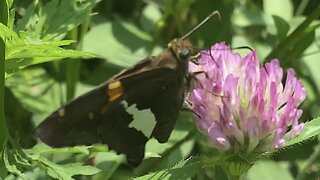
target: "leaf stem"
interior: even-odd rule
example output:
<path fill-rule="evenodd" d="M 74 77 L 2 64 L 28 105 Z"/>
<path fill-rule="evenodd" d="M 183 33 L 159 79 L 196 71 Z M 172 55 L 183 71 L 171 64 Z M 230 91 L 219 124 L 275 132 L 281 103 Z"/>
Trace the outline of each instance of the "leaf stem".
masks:
<path fill-rule="evenodd" d="M 67 69 L 66 70 L 66 82 L 67 86 L 66 91 L 67 96 L 67 101 L 69 101 L 73 99 L 76 93 L 76 85 L 79 80 L 81 66 L 81 62 L 80 59 L 68 59 L 66 65 Z M 90 16 L 88 16 L 85 20 L 78 28 L 74 28 L 70 33 L 70 36 L 72 40 L 76 40 L 78 41 L 82 40 L 86 33 L 87 33 L 90 21 Z M 73 49 L 77 49 L 77 47 L 75 44 L 70 47 Z M 90 13 L 92 10 L 93 9 L 90 9 Z"/>
<path fill-rule="evenodd" d="M 4 39 L 0 39 L 0 153 L 1 155 L 3 151 L 7 141 L 7 132 L 5 118 L 4 103 L 5 83 L 5 44 Z M 7 1 L 5 0 L 0 0 L 0 22 L 4 24 L 5 26 L 8 22 L 8 17 L 9 13 Z"/>
<path fill-rule="evenodd" d="M 67 101 L 69 101 L 73 99 L 76 93 L 76 85 L 78 81 L 79 78 L 80 68 L 81 65 L 79 59 L 67 59 L 66 66 L 66 95 Z M 70 34 L 70 39 L 75 40 L 79 39 L 78 38 L 78 28 L 74 28 L 74 29 L 70 31 L 69 36 Z M 72 50 L 73 49 L 76 49 L 76 45 L 71 45 Z"/>

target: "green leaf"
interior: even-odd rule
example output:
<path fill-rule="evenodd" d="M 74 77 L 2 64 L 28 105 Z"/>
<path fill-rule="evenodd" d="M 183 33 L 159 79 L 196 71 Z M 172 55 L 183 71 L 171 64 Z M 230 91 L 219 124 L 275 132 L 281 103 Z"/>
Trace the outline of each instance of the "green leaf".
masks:
<path fill-rule="evenodd" d="M 52 148 L 42 143 L 38 144 L 31 149 L 25 151 L 29 154 L 51 154 L 68 153 L 79 153 L 88 155 L 89 153 L 89 148 L 90 150 L 91 146 L 78 146 L 63 148 Z"/>
<path fill-rule="evenodd" d="M 22 19 L 18 21 L 16 29 L 17 32 L 22 30 L 28 32 L 28 33 L 32 39 L 43 39 L 47 40 L 56 39 L 62 39 L 61 35 L 81 24 L 86 18 L 90 16 L 91 10 L 94 6 L 97 3 L 102 0 L 88 0 L 84 1 L 78 0 L 73 1 L 67 0 L 53 0 L 45 4 L 42 8 L 38 9 L 34 8 L 38 5 L 38 0 L 32 3 L 26 10 L 26 15 Z"/>
<path fill-rule="evenodd" d="M 285 146 L 289 146 L 294 144 L 302 142 L 311 138 L 315 136 L 320 134 L 320 117 L 317 118 L 305 123 L 305 126 L 303 130 L 298 137 L 295 138 L 289 141 L 285 144 Z"/>
<path fill-rule="evenodd" d="M 25 167 L 31 167 L 30 161 L 35 161 L 41 164 L 43 169 L 47 171 L 50 176 L 59 179 L 68 179 L 66 180 L 72 179 L 72 176 L 77 175 L 92 175 L 100 172 L 100 170 L 92 166 L 83 165 L 82 163 L 74 163 L 61 165 L 51 162 L 39 154 L 44 154 L 67 153 L 76 153 L 89 154 L 88 149 L 92 147 L 88 146 L 88 147 L 81 146 L 66 148 L 53 149 L 47 146 L 42 144 L 38 145 L 33 148 L 29 150 L 23 151 L 17 141 L 11 138 L 10 141 L 14 150 L 14 154 L 9 154 L 11 158 L 4 157 L 4 159 L 9 159 L 6 161 L 6 167 L 10 172 L 25 178 L 25 175 L 19 170 Z"/>
<path fill-rule="evenodd" d="M 276 15 L 286 20 L 290 20 L 292 18 L 293 12 L 293 5 L 291 0 L 280 0 L 282 1 L 274 0 L 264 0 L 263 2 L 264 12 L 265 12 L 272 15 Z"/>
<path fill-rule="evenodd" d="M 12 138 L 10 135 L 8 138 L 11 146 L 13 150 L 12 149 L 13 153 L 11 154 L 13 154 L 16 164 L 21 165 L 25 167 L 31 167 L 31 164 L 29 162 L 30 158 L 28 158 L 27 154 L 23 151 L 21 145 L 19 143 L 19 138 Z"/>
<path fill-rule="evenodd" d="M 234 24 L 240 27 L 254 26 L 259 26 L 264 25 L 262 26 L 273 24 L 272 16 L 268 15 L 264 13 L 259 10 L 253 10 L 247 11 L 236 11 L 233 16 L 231 20 L 235 23 Z"/>
<path fill-rule="evenodd" d="M 29 156 L 35 161 L 37 161 L 45 167 L 43 168 L 47 171 L 48 175 L 54 178 L 66 180 L 73 180 L 72 176 L 77 175 L 92 175 L 97 173 L 101 171 L 101 170 L 96 168 L 92 166 L 84 165 L 81 163 L 72 163 L 64 165 L 59 165 L 52 162 L 41 156 L 33 155 Z"/>
<path fill-rule="evenodd" d="M 65 58 L 91 58 L 95 56 L 91 54 L 84 52 L 73 50 L 68 50 L 55 46 L 49 44 L 35 45 L 31 44 L 29 45 L 25 45 L 18 47 L 12 47 L 8 50 L 8 54 L 6 60 L 6 69 L 8 70 L 17 69 L 32 65 L 37 64 L 43 63 L 48 61 L 59 60 Z"/>
<path fill-rule="evenodd" d="M 17 139 L 13 139 L 13 138 L 9 136 L 9 142 L 10 146 L 8 145 L 5 149 L 1 157 L 2 160 L 7 171 L 23 179 L 27 179 L 24 173 L 24 170 L 29 169 L 29 171 L 32 167 L 31 163 L 29 162 L 30 158 L 25 153 L 22 149 Z M 11 147 L 11 149 L 10 149 L 7 147 Z M 3 168 L 1 167 L 0 167 L 1 170 Z"/>
<path fill-rule="evenodd" d="M 152 32 L 156 26 L 155 26 L 158 21 L 160 20 L 161 16 L 161 14 L 160 9 L 151 4 L 145 6 L 143 10 L 142 11 L 142 15 L 140 19 L 140 24 L 141 22 L 142 28 L 143 30 L 148 32 Z"/>
<path fill-rule="evenodd" d="M 7 149 L 5 149 L 3 153 L 2 159 L 3 158 L 6 169 L 11 173 L 12 173 L 22 178 L 22 179 L 26 179 L 23 173 L 17 168 L 16 164 L 15 164 L 11 162 L 10 163 L 9 157 L 9 153 Z"/>
<path fill-rule="evenodd" d="M 306 73 L 308 77 L 308 82 L 304 81 L 304 85 L 308 94 L 307 96 L 307 100 L 309 100 L 313 101 L 314 98 L 318 98 L 320 86 L 320 79 L 318 75 L 320 64 L 320 60 L 319 62 L 320 57 L 320 53 L 316 53 L 314 52 L 319 52 L 319 47 L 316 43 L 315 39 L 314 43 L 309 46 L 304 53 L 306 55 L 302 56 L 302 60 L 301 63 L 303 64 L 303 68 L 299 69 L 298 68 L 302 66 L 296 66 L 296 70 L 303 70 L 305 75 Z M 315 113 L 310 115 L 316 118 L 319 114 L 318 113 L 318 106 L 313 106 L 309 108 L 308 109 L 309 112 L 313 112 Z M 320 32 L 319 29 L 318 32 Z M 305 109 L 304 112 L 306 112 Z M 320 33 L 315 33 L 318 34 Z"/>
<path fill-rule="evenodd" d="M 0 158 L 1 156 L 0 161 L 0 179 L 3 179 L 7 176 L 8 172 L 6 166 L 5 168 L 5 164 L 4 159 L 2 154 L 5 152 L 3 151 L 1 152 L 0 153 Z"/>
<path fill-rule="evenodd" d="M 94 158 L 96 163 L 96 167 L 102 170 L 101 172 L 97 174 L 92 177 L 93 180 L 107 179 L 111 178 L 114 173 L 121 164 L 121 163 L 125 162 L 125 158 L 124 155 L 116 155 L 116 153 L 112 152 L 100 152 L 94 154 Z"/>
<path fill-rule="evenodd" d="M 297 41 L 301 39 L 301 37 L 303 34 L 314 30 L 317 26 L 310 26 L 311 23 L 320 16 L 320 3 L 303 22 L 286 38 L 280 42 L 266 58 L 266 59 L 270 59 L 275 58 L 283 59 L 287 56 L 288 52 L 288 51 Z"/>
<path fill-rule="evenodd" d="M 96 54 L 106 59 L 111 63 L 121 67 L 127 67 L 132 65 L 144 58 L 149 54 L 147 48 L 151 46 L 151 36 L 139 30 L 136 26 L 129 22 L 126 22 L 118 18 L 118 21 L 106 22 L 93 27 L 85 36 L 82 45 L 82 50 Z"/>
<path fill-rule="evenodd" d="M 38 5 L 39 0 L 34 0 L 27 8 L 25 12 L 25 14 L 22 18 L 17 21 L 17 25 L 14 27 L 17 33 L 18 32 L 21 30 L 25 30 L 29 27 L 35 26 L 32 24 L 35 24 L 36 20 L 39 18 L 35 11 L 36 9 L 37 3 Z M 35 14 L 34 16 L 32 15 Z"/>
<path fill-rule="evenodd" d="M 54 110 L 60 106 L 61 106 L 60 97 L 59 99 L 60 91 L 60 87 L 55 80 L 50 77 L 43 68 L 38 67 L 36 68 L 31 68 L 26 71 L 20 71 L 10 78 L 6 79 L 6 85 L 11 91 L 14 95 L 28 111 L 32 112 L 35 122 L 42 120 L 47 116 Z"/>
<path fill-rule="evenodd" d="M 147 142 L 146 147 L 145 159 L 135 170 L 137 175 L 148 173 L 148 172 L 169 167 L 171 167 L 179 162 L 183 159 L 189 157 L 194 145 L 195 126 L 194 125 L 191 118 L 190 113 L 180 113 L 180 117 L 177 121 L 175 128 L 172 133 L 168 142 L 161 144 L 154 139 L 151 139 Z"/>
<path fill-rule="evenodd" d="M 64 58 L 91 58 L 95 56 L 91 54 L 84 52 L 73 50 L 67 50 L 58 46 L 68 45 L 73 42 L 69 40 L 57 41 L 47 41 L 37 40 L 37 41 L 30 39 L 28 35 L 24 32 L 20 32 L 19 35 L 14 32 L 4 25 L 0 23 L 0 37 L 5 41 L 6 47 L 6 68 L 7 76 L 17 70 L 31 65 L 38 64 L 50 61 L 63 59 Z"/>
<path fill-rule="evenodd" d="M 314 41 L 315 37 L 315 31 L 313 30 L 305 32 L 304 32 L 296 42 L 292 44 L 292 46 L 290 49 L 289 53 L 283 58 L 282 57 L 282 61 L 283 65 L 285 63 L 292 64 L 293 61 L 297 61 L 297 57 L 301 57 L 307 48 L 311 46 Z M 299 63 L 295 63 L 298 64 L 299 66 Z"/>
<path fill-rule="evenodd" d="M 290 28 L 288 23 L 285 20 L 278 16 L 274 15 L 273 17 L 277 31 L 277 35 L 280 40 L 281 40 L 285 38 L 286 38 L 287 32 L 288 34 L 289 28 Z"/>
<path fill-rule="evenodd" d="M 291 174 L 290 175 L 289 167 L 286 168 L 278 162 L 268 161 L 260 161 L 256 163 L 255 164 L 248 172 L 245 179 L 252 180 L 258 180 L 256 179 L 263 180 L 272 180 L 276 179 L 287 180 L 292 180 L 293 178 Z"/>
<path fill-rule="evenodd" d="M 176 165 L 173 168 L 155 172 L 139 177 L 133 179 L 137 180 L 145 180 L 160 179 L 164 180 L 168 179 L 187 179 L 192 177 L 201 171 L 203 166 L 200 157 L 195 157 L 184 160 L 180 162 Z"/>

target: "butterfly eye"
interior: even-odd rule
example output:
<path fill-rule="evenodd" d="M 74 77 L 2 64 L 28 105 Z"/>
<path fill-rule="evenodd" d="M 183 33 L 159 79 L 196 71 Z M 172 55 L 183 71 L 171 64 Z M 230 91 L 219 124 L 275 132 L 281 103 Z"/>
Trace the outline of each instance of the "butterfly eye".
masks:
<path fill-rule="evenodd" d="M 179 53 L 179 58 L 182 59 L 187 59 L 190 55 L 190 51 L 187 49 L 182 49 Z"/>

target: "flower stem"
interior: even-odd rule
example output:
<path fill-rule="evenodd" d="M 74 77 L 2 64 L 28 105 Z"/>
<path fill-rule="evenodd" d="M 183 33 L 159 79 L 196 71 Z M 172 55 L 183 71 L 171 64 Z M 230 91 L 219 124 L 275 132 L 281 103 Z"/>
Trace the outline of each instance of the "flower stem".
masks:
<path fill-rule="evenodd" d="M 228 178 L 228 180 L 240 180 L 240 176 L 230 175 L 229 173 Z"/>

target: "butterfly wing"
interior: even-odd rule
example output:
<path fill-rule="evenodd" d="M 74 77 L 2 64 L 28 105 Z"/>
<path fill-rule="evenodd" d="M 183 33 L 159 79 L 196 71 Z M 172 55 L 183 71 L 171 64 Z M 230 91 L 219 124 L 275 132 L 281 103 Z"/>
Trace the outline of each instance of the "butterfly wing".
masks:
<path fill-rule="evenodd" d="M 144 152 L 145 144 L 152 135 L 160 142 L 167 142 L 178 116 L 179 110 L 183 101 L 184 91 L 183 85 L 185 76 L 171 52 L 168 49 L 158 56 L 145 59 L 138 64 L 121 72 L 113 77 L 105 83 L 89 92 L 77 98 L 53 113 L 38 126 L 35 132 L 35 136 L 40 138 L 44 142 L 52 146 L 57 147 L 79 145 L 86 145 L 101 142 L 106 144 L 117 152 L 126 154 L 128 161 L 134 164 L 140 163 L 144 156 Z M 135 118 L 140 113 L 147 114 L 151 124 L 153 119 L 156 122 L 150 127 L 142 127 L 133 122 Z M 143 124 L 144 120 L 140 118 Z"/>

